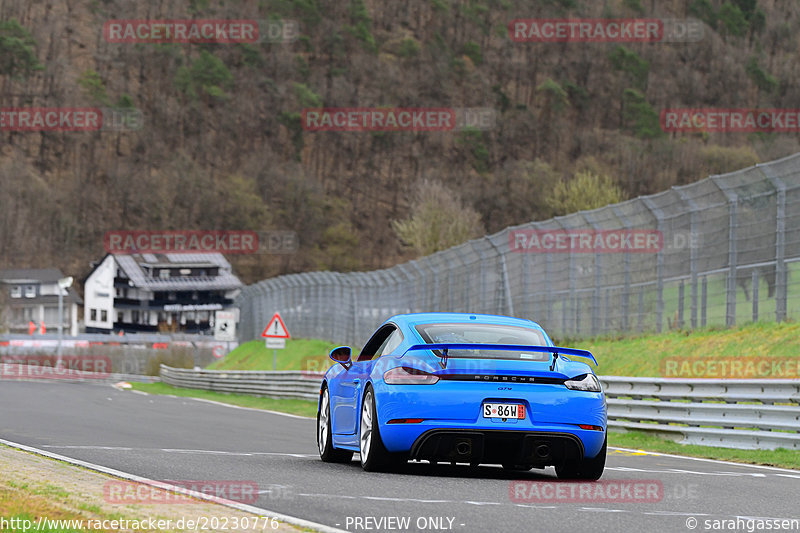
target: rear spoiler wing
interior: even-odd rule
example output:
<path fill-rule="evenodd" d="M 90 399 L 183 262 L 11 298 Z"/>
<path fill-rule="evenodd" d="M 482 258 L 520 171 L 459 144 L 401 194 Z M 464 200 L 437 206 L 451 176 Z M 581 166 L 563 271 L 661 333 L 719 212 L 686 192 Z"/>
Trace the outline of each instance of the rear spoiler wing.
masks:
<path fill-rule="evenodd" d="M 441 350 L 443 354 L 441 364 L 444 369 L 448 357 L 447 352 L 452 349 L 459 350 L 501 350 L 552 353 L 553 357 L 551 368 L 553 370 L 559 354 L 568 355 L 590 359 L 596 366 L 600 366 L 590 351 L 578 349 L 552 346 L 530 345 L 506 344 L 478 343 L 431 343 L 413 345 L 406 350 L 403 355 L 411 351 L 428 350 Z"/>

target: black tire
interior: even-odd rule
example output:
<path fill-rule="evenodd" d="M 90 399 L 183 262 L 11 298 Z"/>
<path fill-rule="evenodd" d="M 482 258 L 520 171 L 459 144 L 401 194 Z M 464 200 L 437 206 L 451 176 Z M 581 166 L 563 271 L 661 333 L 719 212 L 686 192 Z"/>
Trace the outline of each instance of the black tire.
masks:
<path fill-rule="evenodd" d="M 402 462 L 402 456 L 388 452 L 384 446 L 380 434 L 376 411 L 374 393 L 371 387 L 367 387 L 364 396 L 359 423 L 359 441 L 361 466 L 366 471 L 386 471 Z"/>
<path fill-rule="evenodd" d="M 327 387 L 324 387 L 321 394 L 320 405 L 317 416 L 317 441 L 320 458 L 323 462 L 336 463 L 347 463 L 351 461 L 354 452 L 347 450 L 341 450 L 333 448 L 333 443 L 331 427 L 330 406 L 329 395 Z"/>
<path fill-rule="evenodd" d="M 594 481 L 599 479 L 603 473 L 606 459 L 607 447 L 607 438 L 606 438 L 600 451 L 596 457 L 568 463 L 556 466 L 556 472 L 559 479 L 584 480 L 589 480 Z"/>

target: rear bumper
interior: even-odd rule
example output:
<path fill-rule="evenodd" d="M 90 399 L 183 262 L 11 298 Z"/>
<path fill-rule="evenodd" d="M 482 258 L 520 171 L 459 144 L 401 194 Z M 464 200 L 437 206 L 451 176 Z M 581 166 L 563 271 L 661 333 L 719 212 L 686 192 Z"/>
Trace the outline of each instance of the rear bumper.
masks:
<path fill-rule="evenodd" d="M 388 385 L 379 382 L 375 383 L 378 420 L 383 443 L 389 451 L 407 453 L 419 459 L 425 455 L 452 462 L 454 449 L 458 462 L 507 463 L 519 460 L 521 454 L 529 464 L 556 464 L 565 459 L 595 457 L 600 451 L 606 435 L 606 404 L 603 394 L 568 390 L 563 385 L 486 383 L 442 381 L 434 385 Z M 483 402 L 510 402 L 525 405 L 525 418 L 518 420 L 487 419 L 482 416 Z M 466 437 L 475 449 L 472 460 L 455 450 L 456 440 Z M 545 443 L 551 451 L 535 463 L 529 451 L 536 448 Z M 599 426 L 603 430 L 582 429 L 580 425 Z M 413 422 L 399 423 L 402 419 L 419 419 Z"/>
<path fill-rule="evenodd" d="M 510 431 L 506 430 L 432 429 L 423 433 L 414 443 L 411 449 L 410 458 L 449 462 L 463 462 L 526 465 L 551 465 L 560 464 L 566 461 L 581 460 L 584 456 L 584 447 L 582 441 L 571 433 Z"/>

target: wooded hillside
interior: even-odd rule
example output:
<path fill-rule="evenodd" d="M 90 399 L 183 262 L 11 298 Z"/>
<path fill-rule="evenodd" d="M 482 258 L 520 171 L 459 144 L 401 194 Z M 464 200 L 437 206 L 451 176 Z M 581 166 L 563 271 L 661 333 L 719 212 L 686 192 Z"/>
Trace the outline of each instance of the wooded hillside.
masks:
<path fill-rule="evenodd" d="M 103 234 L 110 230 L 214 229 L 295 230 L 301 245 L 298 254 L 230 257 L 246 283 L 281 273 L 318 269 L 373 269 L 413 257 L 424 249 L 405 246 L 397 236 L 415 232 L 408 215 L 429 216 L 431 204 L 466 213 L 458 239 L 549 216 L 580 205 L 551 196 L 558 184 L 568 198 L 568 185 L 580 175 L 600 176 L 601 189 L 623 200 L 800 151 L 797 134 L 665 134 L 659 126 L 659 110 L 670 107 L 800 107 L 799 4 L 796 0 L 415 0 L 384 2 L 357 0 L 168 1 L 74 0 L 55 2 L 0 0 L 0 107 L 133 107 L 142 111 L 144 127 L 132 132 L 42 132 L 0 131 L 0 267 L 53 266 L 79 276 L 87 272 L 89 261 L 103 256 Z M 697 17 L 706 24 L 703 40 L 689 43 L 519 43 L 509 39 L 508 22 L 533 17 Z M 130 44 L 106 42 L 102 27 L 109 19 L 179 19 L 290 19 L 299 22 L 301 38 L 289 43 L 225 44 Z M 302 129 L 301 112 L 308 107 L 415 107 L 492 108 L 497 115 L 493 129 L 434 132 L 313 132 Z"/>

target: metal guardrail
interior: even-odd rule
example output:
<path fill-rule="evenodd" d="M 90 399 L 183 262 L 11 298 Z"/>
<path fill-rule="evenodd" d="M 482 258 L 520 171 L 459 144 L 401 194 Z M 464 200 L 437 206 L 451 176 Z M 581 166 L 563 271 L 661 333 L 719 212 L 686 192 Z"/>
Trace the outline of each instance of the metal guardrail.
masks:
<path fill-rule="evenodd" d="M 231 393 L 247 394 L 280 398 L 289 398 L 315 400 L 319 398 L 321 379 L 323 374 L 303 371 L 233 371 L 197 370 L 172 368 L 162 364 L 160 368 L 161 381 L 166 384 L 181 387 Z"/>
<path fill-rule="evenodd" d="M 609 424 L 611 428 L 654 432 L 682 438 L 682 443 L 750 449 L 772 449 L 777 448 L 800 449 L 800 380 L 743 380 L 647 378 L 606 376 L 600 377 L 607 399 Z"/>
<path fill-rule="evenodd" d="M 30 365 L 30 367 L 13 363 L 0 363 L 0 381 L 24 381 L 47 382 L 81 382 L 104 383 L 129 382 L 152 383 L 160 381 L 159 376 L 150 376 L 138 374 L 120 373 L 103 373 L 84 371 L 73 369 L 61 369 L 43 366 Z"/>
<path fill-rule="evenodd" d="M 681 438 L 683 443 L 751 449 L 800 449 L 800 380 L 748 380 L 647 378 L 606 376 L 600 378 L 607 399 L 609 427 L 613 429 L 648 431 Z M 179 369 L 161 365 L 161 381 L 174 386 L 222 392 L 314 400 L 318 398 L 322 374 L 296 371 L 222 371 Z"/>

